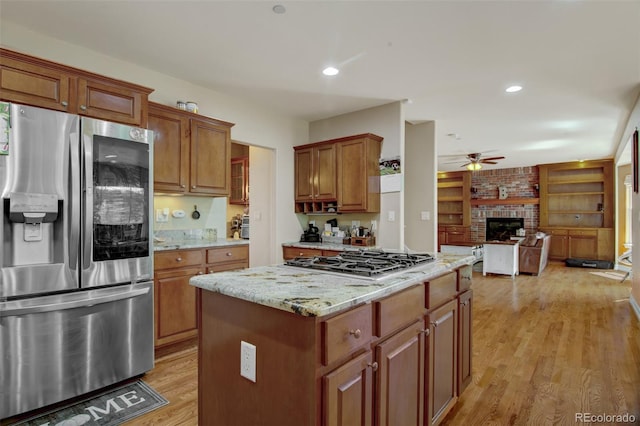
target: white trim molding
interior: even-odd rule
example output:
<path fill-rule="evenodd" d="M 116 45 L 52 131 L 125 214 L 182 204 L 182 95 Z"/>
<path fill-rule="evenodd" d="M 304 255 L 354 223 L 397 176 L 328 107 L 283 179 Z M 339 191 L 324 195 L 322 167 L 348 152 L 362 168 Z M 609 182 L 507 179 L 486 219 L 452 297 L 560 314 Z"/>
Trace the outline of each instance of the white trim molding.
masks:
<path fill-rule="evenodd" d="M 634 299 L 633 294 L 631 294 L 630 299 L 630 303 L 634 312 L 635 312 L 638 321 L 640 321 L 640 306 L 636 300 Z"/>

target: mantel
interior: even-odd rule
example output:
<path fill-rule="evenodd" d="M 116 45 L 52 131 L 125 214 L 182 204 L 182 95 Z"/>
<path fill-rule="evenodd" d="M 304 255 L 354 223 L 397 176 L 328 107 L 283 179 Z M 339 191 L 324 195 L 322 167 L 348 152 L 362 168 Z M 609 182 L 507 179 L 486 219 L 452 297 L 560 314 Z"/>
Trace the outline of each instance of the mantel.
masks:
<path fill-rule="evenodd" d="M 471 199 L 471 206 L 486 205 L 510 205 L 539 204 L 539 198 L 509 198 L 505 199 Z"/>

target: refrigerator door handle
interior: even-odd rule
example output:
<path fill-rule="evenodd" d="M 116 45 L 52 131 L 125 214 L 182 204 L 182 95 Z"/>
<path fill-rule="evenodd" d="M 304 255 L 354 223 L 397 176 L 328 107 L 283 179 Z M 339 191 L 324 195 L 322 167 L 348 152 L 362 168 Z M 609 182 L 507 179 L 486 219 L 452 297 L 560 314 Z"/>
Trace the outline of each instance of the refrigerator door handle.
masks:
<path fill-rule="evenodd" d="M 70 220 L 68 221 L 69 229 L 68 251 L 69 253 L 69 268 L 75 272 L 79 266 L 78 252 L 79 254 L 80 228 L 80 212 L 81 208 L 80 189 L 80 183 L 81 176 L 79 154 L 78 133 L 70 133 L 70 171 L 71 191 L 70 214 Z"/>
<path fill-rule="evenodd" d="M 58 311 L 83 307 L 87 307 L 136 297 L 148 294 L 151 288 L 146 287 L 102 296 L 86 299 L 74 300 L 66 302 L 46 303 L 35 305 L 21 305 L 17 303 L 15 307 L 7 306 L 16 303 L 12 302 L 5 303 L 5 306 L 0 309 L 0 317 L 4 317 Z M 0 306 L 4 305 L 0 302 Z"/>

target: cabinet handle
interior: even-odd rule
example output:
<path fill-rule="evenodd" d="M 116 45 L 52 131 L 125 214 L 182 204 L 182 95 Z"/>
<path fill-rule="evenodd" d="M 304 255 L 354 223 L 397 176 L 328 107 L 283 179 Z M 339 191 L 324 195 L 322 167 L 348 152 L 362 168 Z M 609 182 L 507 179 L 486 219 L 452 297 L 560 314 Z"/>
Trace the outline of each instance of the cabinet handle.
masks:
<path fill-rule="evenodd" d="M 66 107 L 68 106 L 68 102 L 66 101 L 62 101 L 61 104 L 62 106 Z"/>
<path fill-rule="evenodd" d="M 430 334 L 430 329 L 428 328 L 423 330 L 422 329 L 422 333 L 426 336 L 429 336 Z"/>
<path fill-rule="evenodd" d="M 368 363 L 367 366 L 370 367 L 371 367 L 374 372 L 378 370 L 378 363 L 376 362 L 372 362 L 374 363 Z"/>
<path fill-rule="evenodd" d="M 84 111 L 86 111 L 87 107 L 84 105 L 80 105 L 80 109 Z"/>
<path fill-rule="evenodd" d="M 182 260 L 182 258 L 181 257 L 177 257 L 176 260 L 177 262 L 181 262 Z"/>
<path fill-rule="evenodd" d="M 353 330 L 349 330 L 349 334 L 353 335 L 356 339 L 360 338 L 362 333 L 360 329 L 357 329 Z"/>

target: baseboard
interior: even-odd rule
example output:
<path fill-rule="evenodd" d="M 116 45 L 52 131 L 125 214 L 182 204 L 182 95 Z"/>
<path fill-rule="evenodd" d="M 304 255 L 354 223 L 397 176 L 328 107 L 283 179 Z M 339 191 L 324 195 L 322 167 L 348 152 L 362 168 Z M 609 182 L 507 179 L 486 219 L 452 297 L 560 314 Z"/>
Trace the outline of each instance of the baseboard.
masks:
<path fill-rule="evenodd" d="M 634 299 L 633 294 L 631 294 L 630 299 L 630 303 L 634 312 L 635 312 L 638 321 L 640 321 L 640 306 L 636 300 Z"/>

